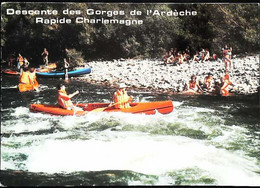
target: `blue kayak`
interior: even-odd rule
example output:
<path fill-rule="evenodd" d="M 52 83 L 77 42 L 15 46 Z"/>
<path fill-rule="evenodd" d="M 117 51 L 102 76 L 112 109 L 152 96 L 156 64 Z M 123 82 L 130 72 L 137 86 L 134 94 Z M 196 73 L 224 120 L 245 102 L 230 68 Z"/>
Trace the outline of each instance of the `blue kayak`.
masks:
<path fill-rule="evenodd" d="M 58 78 L 63 77 L 65 76 L 65 72 L 63 71 L 52 71 L 50 72 L 36 72 L 37 76 L 42 77 Z M 82 68 L 84 69 L 79 69 L 71 71 L 68 71 L 68 76 L 71 77 L 81 76 L 82 75 L 91 73 L 91 68 Z"/>

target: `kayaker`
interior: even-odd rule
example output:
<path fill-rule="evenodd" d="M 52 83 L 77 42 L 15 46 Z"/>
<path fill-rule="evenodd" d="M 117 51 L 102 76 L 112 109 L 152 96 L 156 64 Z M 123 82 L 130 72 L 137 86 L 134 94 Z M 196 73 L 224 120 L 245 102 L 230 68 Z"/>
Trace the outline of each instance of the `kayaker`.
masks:
<path fill-rule="evenodd" d="M 45 47 L 41 55 L 43 58 L 43 62 L 45 66 L 48 66 L 48 57 L 49 53 Z"/>
<path fill-rule="evenodd" d="M 30 84 L 29 75 L 28 68 L 25 67 L 20 77 L 20 78 L 19 82 L 23 84 Z"/>
<path fill-rule="evenodd" d="M 228 96 L 229 94 L 229 90 L 228 92 L 229 86 L 234 86 L 234 84 L 230 81 L 230 77 L 228 73 L 226 71 L 226 73 L 221 79 L 221 83 L 220 87 L 221 86 L 220 90 L 220 94 L 223 96 Z"/>
<path fill-rule="evenodd" d="M 126 89 L 125 91 L 126 85 L 123 83 L 122 82 L 119 86 L 119 89 L 114 93 L 113 98 L 113 102 L 110 106 L 112 105 L 113 106 L 116 108 L 120 109 L 125 108 L 129 108 L 130 106 L 130 104 L 128 104 L 132 101 L 133 97 L 132 96 L 128 96 Z"/>
<path fill-rule="evenodd" d="M 58 87 L 58 105 L 63 108 L 69 110 L 77 111 L 82 110 L 81 108 L 77 107 L 72 103 L 71 98 L 75 96 L 75 95 L 79 93 L 79 91 L 77 91 L 72 94 L 68 95 L 65 89 L 66 89 L 65 85 L 61 84 Z"/>
<path fill-rule="evenodd" d="M 30 84 L 33 85 L 34 89 L 37 91 L 39 91 L 39 83 L 37 82 L 35 69 L 36 68 L 33 67 L 29 68 L 29 74 L 28 72 L 29 80 Z"/>

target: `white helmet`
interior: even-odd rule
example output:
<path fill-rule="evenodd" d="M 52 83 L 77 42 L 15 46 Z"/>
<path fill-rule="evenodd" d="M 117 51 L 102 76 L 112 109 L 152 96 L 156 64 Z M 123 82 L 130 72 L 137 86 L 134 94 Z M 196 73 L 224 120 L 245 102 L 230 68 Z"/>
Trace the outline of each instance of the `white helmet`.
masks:
<path fill-rule="evenodd" d="M 126 88 L 126 85 L 124 83 L 120 83 L 119 88 Z"/>

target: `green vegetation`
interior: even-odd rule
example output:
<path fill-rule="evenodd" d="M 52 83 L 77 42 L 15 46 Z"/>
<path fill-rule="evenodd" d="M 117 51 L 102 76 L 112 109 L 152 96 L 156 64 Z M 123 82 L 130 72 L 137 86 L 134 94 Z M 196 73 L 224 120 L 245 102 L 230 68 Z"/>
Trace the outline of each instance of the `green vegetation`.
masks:
<path fill-rule="evenodd" d="M 159 58 L 171 48 L 176 48 L 183 51 L 189 45 L 192 54 L 201 48 L 209 48 L 211 53 L 216 53 L 220 55 L 221 49 L 226 43 L 232 47 L 235 54 L 247 52 L 258 52 L 258 43 L 259 39 L 258 30 L 259 26 L 258 13 L 258 4 L 184 4 L 180 5 L 176 4 L 122 4 L 114 3 L 110 4 L 62 3 L 6 3 L 2 5 L 1 45 L 3 48 L 3 59 L 7 58 L 9 54 L 14 53 L 16 55 L 20 52 L 23 56 L 31 58 L 33 63 L 38 64 L 42 64 L 41 53 L 45 47 L 49 50 L 51 61 L 62 61 L 65 48 L 72 49 L 76 57 L 76 62 L 80 64 L 84 60 L 80 58 L 89 59 L 95 59 L 130 58 Z M 40 17 L 47 18 L 65 18 L 73 20 L 71 24 L 43 24 L 35 23 L 36 15 L 6 15 L 6 10 L 11 8 L 17 10 L 58 10 L 58 15 L 40 15 Z M 102 18 L 107 19 L 142 20 L 144 24 L 134 24 L 130 25 L 120 24 L 103 24 L 75 23 L 75 20 L 78 16 L 97 19 Z M 193 11 L 197 11 L 197 15 L 191 16 L 169 16 L 147 15 L 146 10 L 173 11 L 181 11 L 186 10 Z M 125 15 L 102 15 L 91 16 L 87 15 L 86 10 L 91 8 L 95 10 L 118 11 L 123 10 Z M 65 15 L 61 12 L 66 9 L 82 11 L 80 15 Z M 137 10 L 142 12 L 142 15 L 128 15 L 131 10 Z"/>

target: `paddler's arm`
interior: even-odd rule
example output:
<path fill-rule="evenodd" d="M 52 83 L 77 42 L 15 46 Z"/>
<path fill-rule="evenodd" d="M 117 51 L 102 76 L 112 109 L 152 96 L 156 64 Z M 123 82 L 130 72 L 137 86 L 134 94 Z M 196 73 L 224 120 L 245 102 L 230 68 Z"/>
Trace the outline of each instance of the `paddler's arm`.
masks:
<path fill-rule="evenodd" d="M 71 98 L 78 94 L 80 92 L 78 91 L 75 92 L 69 95 L 70 99 Z"/>

